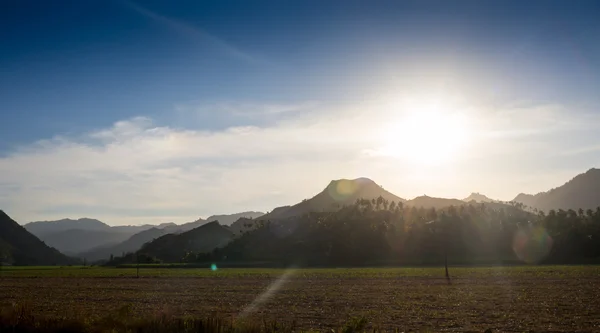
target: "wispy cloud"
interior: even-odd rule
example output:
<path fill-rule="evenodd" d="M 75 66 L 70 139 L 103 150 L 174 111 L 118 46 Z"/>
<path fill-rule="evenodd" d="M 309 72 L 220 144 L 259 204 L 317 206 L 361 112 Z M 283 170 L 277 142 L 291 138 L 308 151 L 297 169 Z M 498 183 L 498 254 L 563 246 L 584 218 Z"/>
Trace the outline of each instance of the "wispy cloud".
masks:
<path fill-rule="evenodd" d="M 179 104 L 175 106 L 175 110 L 188 116 L 195 114 L 226 114 L 231 116 L 248 117 L 267 116 L 275 119 L 278 116 L 299 112 L 310 112 L 323 105 L 316 101 L 306 101 L 295 103 L 267 103 L 245 102 L 233 102 L 227 101 L 207 104 L 203 103 L 193 103 Z"/>
<path fill-rule="evenodd" d="M 213 47 L 220 52 L 233 58 L 254 64 L 264 64 L 266 61 L 241 50 L 230 43 L 220 38 L 197 26 L 172 18 L 160 14 L 146 8 L 132 1 L 124 0 L 123 3 L 135 12 L 156 22 L 161 24 L 170 29 L 184 36 Z"/>

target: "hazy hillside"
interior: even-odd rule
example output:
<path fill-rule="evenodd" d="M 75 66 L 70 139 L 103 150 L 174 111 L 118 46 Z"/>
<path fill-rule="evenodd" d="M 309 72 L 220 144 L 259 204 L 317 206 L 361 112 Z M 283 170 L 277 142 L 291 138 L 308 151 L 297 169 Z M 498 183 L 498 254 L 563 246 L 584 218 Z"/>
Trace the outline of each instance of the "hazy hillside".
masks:
<path fill-rule="evenodd" d="M 101 246 L 85 252 L 78 254 L 77 257 L 84 258 L 89 261 L 107 260 L 112 256 L 120 256 L 124 253 L 134 252 L 140 249 L 143 245 L 169 233 L 166 229 L 152 228 L 151 229 L 145 230 L 132 236 L 123 242 L 110 246 Z"/>
<path fill-rule="evenodd" d="M 208 221 L 218 221 L 222 225 L 232 225 L 236 221 L 241 218 L 253 219 L 264 215 L 266 213 L 262 212 L 252 211 L 248 211 L 240 213 L 233 214 L 215 215 L 211 216 L 206 219 Z"/>
<path fill-rule="evenodd" d="M 461 200 L 455 199 L 438 198 L 426 196 L 420 196 L 406 202 L 405 205 L 410 206 L 428 208 L 434 208 L 439 209 L 451 206 L 451 205 L 456 206 L 460 206 L 465 204 L 465 202 Z"/>
<path fill-rule="evenodd" d="M 329 185 L 321 192 L 312 198 L 303 201 L 290 207 L 281 207 L 271 212 L 256 219 L 258 220 L 281 219 L 302 215 L 309 212 L 333 212 L 338 210 L 345 205 L 350 205 L 355 203 L 357 199 L 376 199 L 380 196 L 389 201 L 400 202 L 404 202 L 405 200 L 387 191 L 370 179 L 366 178 L 360 178 L 352 180 L 344 179 L 331 181 Z"/>
<path fill-rule="evenodd" d="M 475 193 L 472 193 L 466 198 L 461 201 L 467 202 L 476 201 L 474 202 L 480 203 L 484 202 L 483 203 L 495 202 L 498 200 L 494 200 L 482 194 L 473 192 Z"/>
<path fill-rule="evenodd" d="M 55 249 L 48 246 L 9 217 L 7 214 L 0 210 L 0 261 L 11 263 L 17 265 L 59 265 L 72 263 L 74 260 L 65 256 Z"/>
<path fill-rule="evenodd" d="M 199 219 L 193 222 L 185 223 L 180 225 L 174 224 L 168 225 L 167 227 L 163 228 L 166 232 L 167 234 L 172 233 L 179 233 L 188 231 L 203 225 L 207 223 L 208 221 L 204 219 L 200 218 Z"/>
<path fill-rule="evenodd" d="M 285 265 L 322 265 L 333 266 L 390 262 L 399 263 L 439 263 L 443 258 L 443 239 L 449 236 L 448 249 L 450 260 L 467 262 L 481 260 L 496 262 L 507 260 L 515 261 L 520 259 L 513 249 L 514 234 L 522 221 L 533 220 L 541 217 L 511 206 L 494 203 L 473 205 L 451 199 L 442 202 L 430 197 L 425 204 L 437 204 L 460 203 L 452 208 L 414 210 L 405 206 L 377 206 L 368 201 L 358 201 L 354 205 L 346 206 L 335 212 L 320 212 L 308 214 L 289 220 L 276 220 L 236 237 L 223 248 L 210 254 L 197 254 L 192 260 L 199 262 L 275 262 Z M 444 232 L 434 231 L 426 222 L 437 218 Z M 540 261 L 549 254 L 545 252 L 534 258 L 528 256 L 526 260 Z"/>
<path fill-rule="evenodd" d="M 46 235 L 74 229 L 96 231 L 105 231 L 110 229 L 110 226 L 96 219 L 85 218 L 81 218 L 76 220 L 70 219 L 65 219 L 53 221 L 40 221 L 27 223 L 24 226 L 29 232 L 39 237 Z"/>
<path fill-rule="evenodd" d="M 584 173 L 578 175 L 563 185 L 545 192 L 540 193 L 533 195 L 520 193 L 513 201 L 518 202 L 531 207 L 546 211 L 553 209 L 572 209 L 576 210 L 580 208 L 585 210 L 590 209 L 595 209 L 600 206 L 600 169 L 593 168 Z"/>
<path fill-rule="evenodd" d="M 178 262 L 189 252 L 209 252 L 218 247 L 226 245 L 232 238 L 233 234 L 228 227 L 220 225 L 217 221 L 207 223 L 192 230 L 179 234 L 167 234 L 147 244 L 140 249 L 138 253 L 157 258 L 167 262 Z"/>
<path fill-rule="evenodd" d="M 130 225 L 122 226 L 110 226 L 96 219 L 82 218 L 77 220 L 67 219 L 52 221 L 41 221 L 28 223 L 24 225 L 27 230 L 49 245 L 56 248 L 63 253 L 73 255 L 90 250 L 97 247 L 113 245 L 122 242 L 135 234 L 154 227 L 151 225 L 146 225 L 134 226 Z M 163 224 L 169 226 L 174 224 Z"/>
<path fill-rule="evenodd" d="M 39 238 L 50 246 L 54 247 L 64 253 L 70 255 L 75 255 L 100 246 L 113 245 L 122 242 L 131 236 L 131 234 L 123 232 L 116 232 L 109 229 L 105 231 L 71 229 L 64 231 L 45 235 Z"/>
<path fill-rule="evenodd" d="M 230 225 L 230 229 L 235 235 L 239 235 L 242 232 L 248 231 L 254 229 L 254 225 L 256 221 L 260 221 L 261 220 L 246 218 L 242 217 Z"/>
<path fill-rule="evenodd" d="M 154 225 L 147 224 L 143 225 L 135 225 L 115 226 L 111 226 L 109 230 L 122 233 L 125 233 L 131 235 L 150 229 L 156 227 L 158 227 Z M 169 225 L 171 224 L 166 224 Z"/>

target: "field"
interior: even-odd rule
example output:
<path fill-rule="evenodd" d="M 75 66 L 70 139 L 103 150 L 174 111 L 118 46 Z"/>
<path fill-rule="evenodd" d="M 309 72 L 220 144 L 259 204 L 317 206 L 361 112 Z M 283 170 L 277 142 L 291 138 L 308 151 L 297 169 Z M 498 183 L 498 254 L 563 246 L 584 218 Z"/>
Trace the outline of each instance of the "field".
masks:
<path fill-rule="evenodd" d="M 0 308 L 23 304 L 37 315 L 94 319 L 124 313 L 132 317 L 165 315 L 170 316 L 218 316 L 226 318 L 248 318 L 293 323 L 297 329 L 330 331 L 362 318 L 366 319 L 366 329 L 410 331 L 426 330 L 437 331 L 468 331 L 483 332 L 489 329 L 500 332 L 546 331 L 575 332 L 600 331 L 600 266 L 519 266 L 515 267 L 483 267 L 473 268 L 451 267 L 451 283 L 446 282 L 441 268 L 287 269 L 227 269 L 141 268 L 137 279 L 135 268 L 43 267 L 28 268 L 4 267 L 0 273 Z"/>

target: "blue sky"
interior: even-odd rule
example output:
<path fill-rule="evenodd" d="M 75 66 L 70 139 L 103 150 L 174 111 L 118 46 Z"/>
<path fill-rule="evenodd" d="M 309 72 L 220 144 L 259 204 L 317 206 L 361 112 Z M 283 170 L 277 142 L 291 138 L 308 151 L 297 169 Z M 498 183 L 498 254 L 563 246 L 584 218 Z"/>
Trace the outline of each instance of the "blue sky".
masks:
<path fill-rule="evenodd" d="M 249 210 L 269 210 L 277 206 L 293 203 L 320 191 L 331 179 L 369 177 L 400 196 L 408 198 L 423 194 L 461 198 L 475 190 L 506 201 L 520 192 L 540 192 L 559 185 L 577 174 L 600 164 L 600 42 L 600 4 L 595 1 L 462 1 L 451 4 L 445 1 L 281 1 L 259 2 L 237 1 L 144 1 L 7 1 L 0 6 L 0 113 L 0 207 L 22 222 L 65 217 L 95 216 L 114 224 L 175 221 L 184 223 L 200 216 Z"/>

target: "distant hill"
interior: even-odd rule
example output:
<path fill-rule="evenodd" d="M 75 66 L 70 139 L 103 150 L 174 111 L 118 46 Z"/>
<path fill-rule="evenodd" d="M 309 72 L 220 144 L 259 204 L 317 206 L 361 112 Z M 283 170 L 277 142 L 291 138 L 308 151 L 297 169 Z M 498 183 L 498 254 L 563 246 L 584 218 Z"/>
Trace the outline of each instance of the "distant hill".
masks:
<path fill-rule="evenodd" d="M 580 208 L 585 210 L 590 209 L 595 209 L 600 206 L 600 169 L 593 168 L 584 173 L 578 175 L 563 185 L 545 192 L 542 192 L 534 195 L 521 193 L 515 197 L 514 201 L 540 210 L 547 211 L 554 209 L 572 209 L 576 210 Z"/>
<path fill-rule="evenodd" d="M 405 202 L 405 200 L 387 191 L 370 179 L 366 178 L 360 178 L 352 180 L 344 179 L 331 181 L 329 185 L 321 192 L 312 198 L 303 201 L 290 207 L 280 207 L 275 209 L 271 212 L 255 219 L 257 220 L 282 219 L 296 216 L 300 216 L 309 212 L 335 212 L 345 205 L 349 205 L 354 204 L 357 199 L 375 199 L 381 196 L 388 201 L 401 202 Z"/>
<path fill-rule="evenodd" d="M 82 218 L 77 220 L 67 219 L 52 221 L 41 221 L 28 223 L 23 226 L 29 231 L 47 244 L 58 249 L 63 253 L 70 255 L 74 255 L 101 246 L 113 245 L 124 241 L 135 234 L 153 227 L 152 225 L 126 226 L 111 226 L 96 219 Z"/>
<path fill-rule="evenodd" d="M 130 237 L 126 240 L 120 243 L 108 246 L 104 245 L 79 254 L 76 257 L 84 258 L 89 262 L 101 260 L 108 260 L 112 256 L 120 256 L 124 253 L 134 252 L 140 249 L 143 245 L 169 233 L 167 229 L 153 228 L 138 233 Z"/>
<path fill-rule="evenodd" d="M 467 202 L 476 201 L 474 202 L 481 203 L 495 202 L 498 200 L 494 200 L 486 196 L 479 193 L 474 193 L 476 192 L 472 193 L 466 198 L 461 201 Z"/>
<path fill-rule="evenodd" d="M 215 215 L 211 216 L 206 219 L 208 221 L 218 221 L 222 225 L 230 225 L 239 219 L 244 218 L 253 219 L 264 215 L 266 213 L 254 211 L 248 211 L 246 212 L 238 213 L 234 214 L 222 215 Z"/>
<path fill-rule="evenodd" d="M 89 261 L 105 260 L 110 258 L 111 254 L 114 256 L 120 256 L 124 253 L 134 252 L 140 249 L 144 244 L 162 236 L 169 234 L 180 234 L 191 230 L 206 224 L 210 221 L 217 221 L 223 225 L 232 224 L 238 220 L 247 218 L 251 219 L 254 217 L 261 216 L 265 213 L 259 212 L 242 212 L 242 213 L 218 215 L 211 216 L 207 219 L 199 219 L 193 222 L 178 225 L 174 223 L 164 223 L 152 228 L 140 232 L 133 235 L 122 241 L 114 242 L 115 238 L 122 238 L 123 235 L 105 235 L 112 241 L 107 244 L 102 244 L 96 247 L 80 252 L 76 256 L 80 258 L 85 258 Z M 237 231 L 242 229 L 236 226 Z M 111 230 L 115 228 L 122 228 L 120 227 L 112 227 Z"/>
<path fill-rule="evenodd" d="M 194 229 L 207 223 L 208 221 L 204 219 L 200 218 L 199 219 L 193 222 L 185 223 L 180 225 L 174 224 L 172 224 L 164 228 L 163 229 L 168 232 L 166 232 L 167 234 L 172 233 L 180 233 L 188 231 Z"/>
<path fill-rule="evenodd" d="M 17 265 L 60 265 L 73 263 L 74 260 L 65 256 L 55 249 L 48 246 L 13 220 L 4 212 L 0 210 L 0 262 L 6 262 Z"/>
<path fill-rule="evenodd" d="M 224 246 L 233 238 L 233 234 L 227 226 L 223 226 L 216 222 L 210 222 L 189 231 L 179 234 L 167 234 L 143 246 L 137 253 L 157 258 L 166 262 L 178 262 L 189 252 L 209 252 L 218 247 Z"/>
<path fill-rule="evenodd" d="M 74 229 L 64 231 L 42 236 L 41 239 L 47 244 L 58 249 L 62 252 L 69 255 L 75 255 L 81 252 L 87 251 L 96 247 L 116 244 L 122 242 L 131 236 L 130 233 L 113 231 L 110 229 L 106 231 L 82 230 Z"/>
<path fill-rule="evenodd" d="M 27 223 L 24 226 L 29 232 L 39 237 L 49 234 L 75 229 L 97 231 L 106 231 L 110 229 L 110 226 L 96 219 L 85 218 L 81 218 L 76 220 L 70 219 L 65 219 L 53 221 L 40 221 Z"/>

